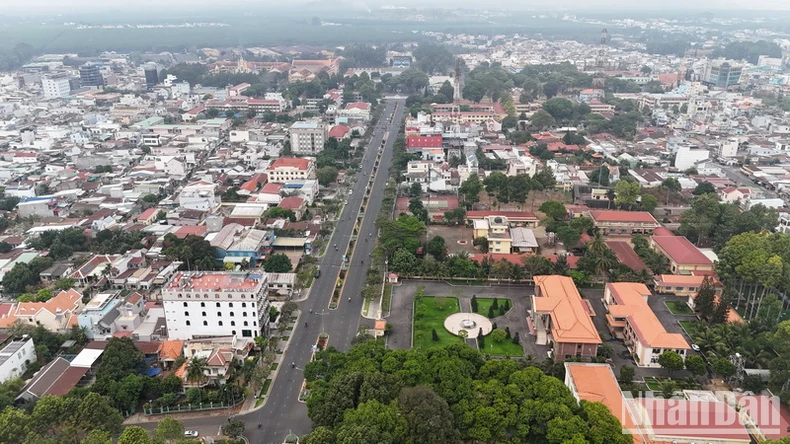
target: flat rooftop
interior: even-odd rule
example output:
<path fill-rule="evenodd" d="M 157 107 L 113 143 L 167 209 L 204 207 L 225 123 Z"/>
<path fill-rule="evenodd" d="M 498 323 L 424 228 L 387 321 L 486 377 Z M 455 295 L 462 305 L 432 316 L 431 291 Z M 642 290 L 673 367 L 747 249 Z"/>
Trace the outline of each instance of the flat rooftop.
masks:
<path fill-rule="evenodd" d="M 177 273 L 167 285 L 166 289 L 170 290 L 185 289 L 183 290 L 211 291 L 220 290 L 224 291 L 233 290 L 252 290 L 261 285 L 262 275 L 258 274 L 234 273 L 208 272 L 198 272 L 194 273 Z"/>

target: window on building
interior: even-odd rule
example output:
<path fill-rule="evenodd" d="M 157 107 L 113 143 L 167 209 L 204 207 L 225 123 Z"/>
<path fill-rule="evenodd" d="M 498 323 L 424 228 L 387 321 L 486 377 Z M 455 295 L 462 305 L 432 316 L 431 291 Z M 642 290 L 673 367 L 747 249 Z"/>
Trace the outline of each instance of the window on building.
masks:
<path fill-rule="evenodd" d="M 229 307 L 233 308 L 231 307 L 233 307 L 233 303 L 231 301 L 229 304 Z"/>
<path fill-rule="evenodd" d="M 188 320 L 186 320 L 186 326 L 190 326 L 191 324 L 192 323 Z"/>
<path fill-rule="evenodd" d="M 230 312 L 230 317 L 234 317 L 234 312 Z"/>
<path fill-rule="evenodd" d="M 233 326 L 235 326 L 235 321 L 231 321 L 230 325 Z"/>
<path fill-rule="evenodd" d="M 248 326 L 248 321 L 244 321 L 243 324 L 244 326 Z"/>
<path fill-rule="evenodd" d="M 205 302 L 201 302 L 201 307 L 205 307 Z"/>
<path fill-rule="evenodd" d="M 241 308 L 245 308 L 246 306 L 246 302 L 242 302 L 241 306 L 243 307 Z"/>
<path fill-rule="evenodd" d="M 184 316 L 189 316 L 189 312 L 187 311 L 185 311 L 184 314 Z"/>
<path fill-rule="evenodd" d="M 223 321 L 218 321 L 218 326 L 223 326 Z"/>
<path fill-rule="evenodd" d="M 241 316 L 246 317 L 247 316 L 247 312 L 243 312 L 243 315 Z"/>
<path fill-rule="evenodd" d="M 206 312 L 204 310 L 202 313 L 202 316 L 206 317 L 204 316 L 206 316 Z"/>
<path fill-rule="evenodd" d="M 217 316 L 220 317 L 222 317 L 222 313 L 221 312 L 217 312 Z"/>
<path fill-rule="evenodd" d="M 237 334 L 236 330 L 232 330 L 232 335 L 236 335 Z"/>
<path fill-rule="evenodd" d="M 184 307 L 187 307 L 188 305 L 187 301 L 186 303 L 185 301 L 183 304 Z"/>
<path fill-rule="evenodd" d="M 204 298 L 208 298 L 209 297 L 208 294 L 204 294 L 203 296 Z"/>
<path fill-rule="evenodd" d="M 215 298 L 220 298 L 220 295 L 219 294 L 215 294 Z"/>
<path fill-rule="evenodd" d="M 208 322 L 204 320 L 203 323 L 204 326 L 208 326 Z"/>
<path fill-rule="evenodd" d="M 217 308 L 221 307 L 221 306 L 220 302 L 216 302 L 216 306 Z"/>

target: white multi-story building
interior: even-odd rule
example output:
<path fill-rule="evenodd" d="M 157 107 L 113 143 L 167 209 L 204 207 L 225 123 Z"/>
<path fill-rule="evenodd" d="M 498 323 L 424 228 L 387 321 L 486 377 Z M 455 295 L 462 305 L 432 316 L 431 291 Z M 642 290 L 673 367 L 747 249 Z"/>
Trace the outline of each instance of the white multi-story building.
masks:
<path fill-rule="evenodd" d="M 328 136 L 328 129 L 325 124 L 318 122 L 308 122 L 300 121 L 293 124 L 290 129 L 290 133 L 291 149 L 293 153 L 300 154 L 315 154 L 321 152 L 324 148 L 324 144 Z"/>
<path fill-rule="evenodd" d="M 209 211 L 214 209 L 220 205 L 220 198 L 215 193 L 217 185 L 213 183 L 202 181 L 198 181 L 185 186 L 179 195 L 179 206 L 184 209 L 190 209 L 202 211 Z"/>
<path fill-rule="evenodd" d="M 695 166 L 697 163 L 707 159 L 710 157 L 710 151 L 687 145 L 682 145 L 678 148 L 675 160 L 675 166 L 678 170 L 683 171 Z"/>
<path fill-rule="evenodd" d="M 266 296 L 267 290 L 267 274 L 263 272 L 257 273 L 211 272 L 182 272 L 177 274 L 161 289 L 169 338 L 185 340 L 196 338 L 227 336 L 253 337 L 265 335 L 269 309 L 269 302 Z"/>
<path fill-rule="evenodd" d="M 27 370 L 28 366 L 37 360 L 33 339 L 25 335 L 24 339 L 13 341 L 0 351 L 0 383 L 4 383 L 8 381 L 22 376 Z"/>
<path fill-rule="evenodd" d="M 287 183 L 291 181 L 297 181 L 312 180 L 316 178 L 315 164 L 311 159 L 303 158 L 287 158 L 283 157 L 273 161 L 266 170 L 269 183 Z"/>
<path fill-rule="evenodd" d="M 45 98 L 63 98 L 69 96 L 71 88 L 69 75 L 64 73 L 59 73 L 50 75 L 42 76 L 42 85 Z"/>

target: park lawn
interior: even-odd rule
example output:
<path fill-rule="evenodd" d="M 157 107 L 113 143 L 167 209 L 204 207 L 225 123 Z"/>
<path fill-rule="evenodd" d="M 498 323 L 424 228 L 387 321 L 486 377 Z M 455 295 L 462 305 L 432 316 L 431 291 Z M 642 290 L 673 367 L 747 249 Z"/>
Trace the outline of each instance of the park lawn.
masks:
<path fill-rule="evenodd" d="M 689 315 L 693 313 L 689 306 L 685 302 L 675 301 L 666 301 L 665 303 L 668 308 L 672 314 L 679 315 Z"/>
<path fill-rule="evenodd" d="M 484 316 L 488 316 L 489 307 L 493 304 L 494 298 L 477 298 L 477 302 L 478 310 L 475 312 Z M 502 307 L 506 300 L 510 302 L 510 307 L 512 310 L 512 301 L 508 298 L 497 298 L 499 308 Z M 495 317 L 501 316 L 498 308 L 495 312 Z"/>
<path fill-rule="evenodd" d="M 690 337 L 693 339 L 697 333 L 703 326 L 699 321 L 693 320 L 680 320 L 679 323 Z"/>
<path fill-rule="evenodd" d="M 489 336 L 485 338 L 485 350 L 481 349 L 481 352 L 489 354 L 493 356 L 508 356 L 519 357 L 524 356 L 524 348 L 519 344 L 514 344 L 511 339 L 506 339 L 499 343 L 494 342 Z"/>
<path fill-rule="evenodd" d="M 452 344 L 463 343 L 461 339 L 447 331 L 444 327 L 444 320 L 451 314 L 460 312 L 458 299 L 453 297 L 431 297 L 425 296 L 414 302 L 415 306 L 413 336 L 414 334 L 413 344 L 414 348 L 426 348 L 441 347 Z M 437 332 L 439 340 L 435 342 L 432 338 L 432 331 L 434 328 Z"/>

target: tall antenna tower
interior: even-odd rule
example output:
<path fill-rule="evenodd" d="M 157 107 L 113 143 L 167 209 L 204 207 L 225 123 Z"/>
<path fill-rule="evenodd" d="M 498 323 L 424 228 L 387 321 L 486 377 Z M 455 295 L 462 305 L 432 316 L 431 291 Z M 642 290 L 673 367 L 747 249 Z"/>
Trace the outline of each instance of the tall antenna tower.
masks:
<path fill-rule="evenodd" d="M 463 73 L 462 70 L 461 59 L 457 58 L 455 63 L 453 84 L 454 88 L 454 95 L 453 100 L 456 105 L 460 106 L 460 102 L 463 100 L 462 93 L 462 87 L 463 89 L 462 78 Z"/>
<path fill-rule="evenodd" d="M 605 76 L 603 72 L 608 68 L 607 45 L 609 38 L 608 29 L 602 28 L 600 36 L 600 43 L 596 59 L 596 74 L 595 74 L 592 82 L 592 86 L 598 88 L 603 88 L 605 85 Z"/>
<path fill-rule="evenodd" d="M 455 63 L 453 83 L 454 91 L 453 96 L 452 116 L 460 118 L 460 105 L 463 98 L 462 93 L 463 84 L 462 79 L 462 70 L 461 59 L 457 58 Z"/>

